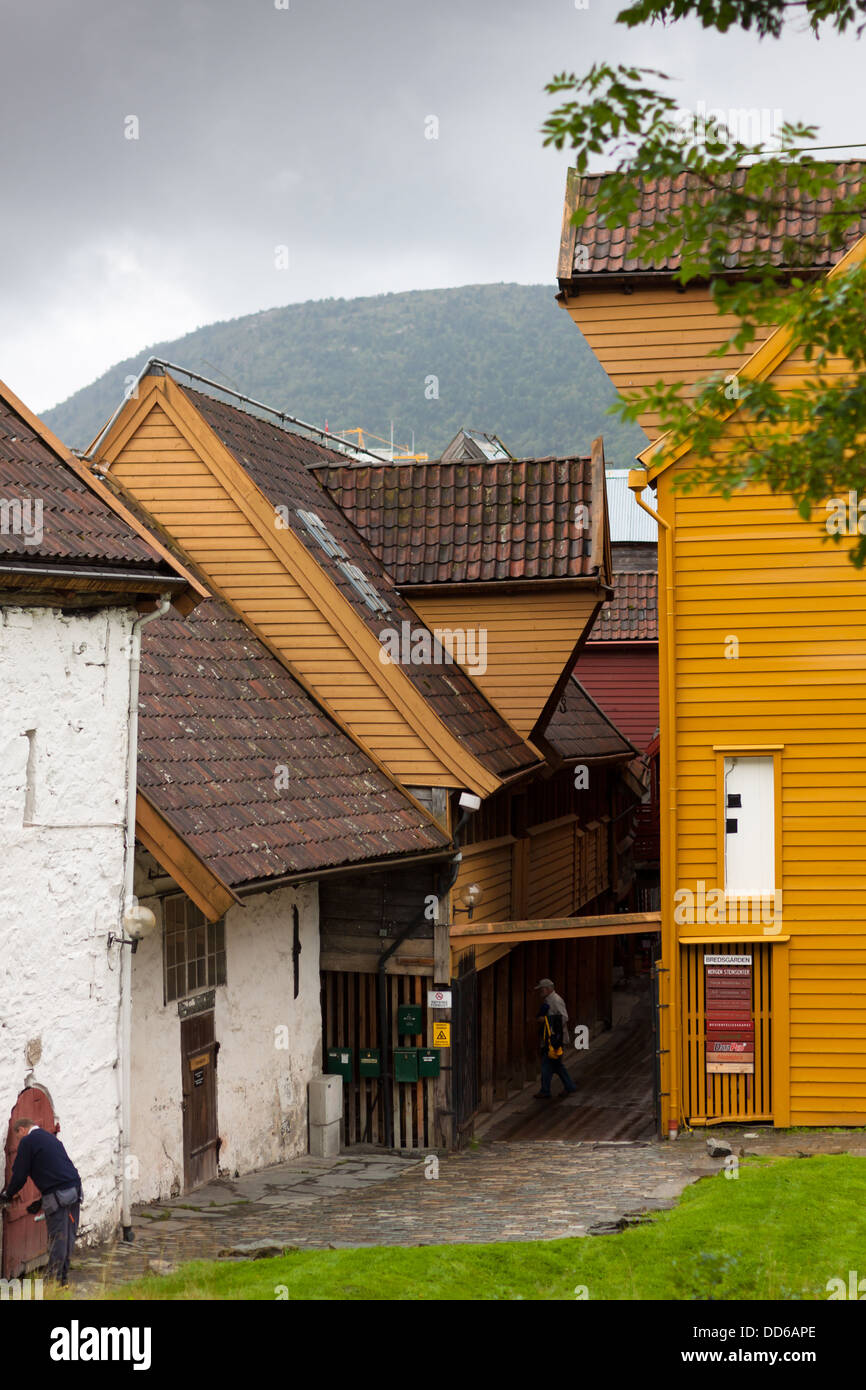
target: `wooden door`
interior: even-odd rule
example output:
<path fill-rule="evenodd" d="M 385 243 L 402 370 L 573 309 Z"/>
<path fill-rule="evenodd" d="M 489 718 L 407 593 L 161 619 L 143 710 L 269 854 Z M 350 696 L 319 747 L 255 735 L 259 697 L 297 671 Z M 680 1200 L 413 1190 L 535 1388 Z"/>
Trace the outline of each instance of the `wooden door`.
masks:
<path fill-rule="evenodd" d="M 183 1113 L 184 1175 L 186 1191 L 214 1179 L 218 1173 L 218 1149 L 216 1057 L 218 1048 L 214 1034 L 214 1015 L 212 1011 L 181 1020 L 181 1046 Z"/>
<path fill-rule="evenodd" d="M 47 1261 L 47 1236 L 45 1222 L 28 1213 L 26 1208 L 41 1195 L 30 1179 L 3 1212 L 2 1278 L 17 1278 Z M 10 1181 L 12 1168 L 18 1147 L 19 1137 L 14 1135 L 12 1126 L 19 1117 L 27 1117 L 51 1134 L 58 1129 L 50 1097 L 41 1087 L 28 1087 L 20 1093 L 10 1116 L 5 1148 L 5 1169 L 4 1186 Z"/>

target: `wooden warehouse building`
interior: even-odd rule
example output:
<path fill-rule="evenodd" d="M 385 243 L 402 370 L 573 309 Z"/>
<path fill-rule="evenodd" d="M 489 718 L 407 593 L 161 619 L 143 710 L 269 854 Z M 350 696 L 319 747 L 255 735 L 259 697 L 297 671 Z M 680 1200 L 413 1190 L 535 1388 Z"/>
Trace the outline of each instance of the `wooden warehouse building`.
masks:
<path fill-rule="evenodd" d="M 533 986 L 539 976 L 555 972 L 589 1026 L 599 1030 L 608 1021 L 613 939 L 647 928 L 645 916 L 623 913 L 631 887 L 634 822 L 644 790 L 635 763 L 637 751 L 572 677 L 575 661 L 612 586 L 601 441 L 590 458 L 386 465 L 359 452 L 349 459 L 319 432 L 166 364 L 153 363 L 89 452 L 95 469 L 153 525 L 338 729 L 439 828 L 447 849 L 372 872 L 305 874 L 317 882 L 324 1050 L 327 1062 L 345 1078 L 345 1137 L 408 1147 L 455 1144 L 471 1132 L 474 1114 L 529 1078 L 536 1059 Z M 413 499 L 392 508 L 394 469 Z M 435 988 L 452 989 L 452 1009 L 431 1006 Z M 224 911 L 217 899 L 199 905 L 210 922 Z M 296 875 L 283 871 L 277 882 L 290 887 Z"/>
<path fill-rule="evenodd" d="M 862 1125 L 866 1119 L 866 881 L 861 870 L 866 828 L 866 578 L 850 564 L 846 546 L 831 544 L 824 513 L 804 521 L 791 498 L 759 484 L 740 488 L 727 501 L 703 487 L 683 493 L 674 481 L 693 462 L 688 446 L 662 461 L 657 419 L 649 415 L 640 421 L 652 440 L 630 482 L 637 496 L 648 482 L 656 489 L 659 532 L 659 585 L 662 884 L 661 1037 L 665 1125 L 764 1120 L 775 1125 Z M 675 258 L 660 268 L 634 260 L 627 229 L 602 229 L 592 213 L 580 232 L 580 270 L 575 265 L 574 207 L 593 205 L 599 177 L 569 178 L 559 269 L 560 298 L 617 386 L 624 389 L 656 381 L 696 383 L 718 370 L 792 386 L 812 371 L 784 332 L 772 329 L 749 358 L 730 350 L 720 359 L 708 355 L 726 342 L 737 324 L 716 314 L 706 284 L 677 285 Z M 685 175 L 672 185 L 643 187 L 634 225 L 648 225 L 689 192 Z M 839 255 L 817 254 L 811 274 L 840 276 L 866 255 L 862 226 Z M 803 203 L 781 232 L 806 238 L 824 206 Z M 726 446 L 735 450 L 744 422 L 734 401 L 726 424 Z M 843 190 L 861 182 L 861 167 L 841 165 L 836 180 Z M 749 264 L 749 241 L 731 249 L 730 274 Z M 851 366 L 838 358 L 826 370 L 843 374 Z"/>

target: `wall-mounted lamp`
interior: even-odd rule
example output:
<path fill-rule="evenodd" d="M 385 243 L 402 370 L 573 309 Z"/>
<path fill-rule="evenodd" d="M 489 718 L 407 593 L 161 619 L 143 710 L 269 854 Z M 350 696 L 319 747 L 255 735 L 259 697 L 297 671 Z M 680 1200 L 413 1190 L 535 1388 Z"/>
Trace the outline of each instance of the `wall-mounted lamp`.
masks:
<path fill-rule="evenodd" d="M 156 918 L 151 909 L 135 903 L 125 909 L 122 920 L 123 929 L 127 932 L 128 936 L 119 935 L 112 933 L 108 934 L 108 947 L 116 943 L 122 945 L 130 945 L 134 954 L 140 939 L 156 926 Z"/>
<path fill-rule="evenodd" d="M 460 901 L 465 905 L 461 908 L 454 906 L 453 912 L 467 911 L 468 917 L 471 921 L 475 907 L 479 905 L 483 898 L 483 891 L 479 884 L 473 882 L 462 888 L 459 894 Z"/>

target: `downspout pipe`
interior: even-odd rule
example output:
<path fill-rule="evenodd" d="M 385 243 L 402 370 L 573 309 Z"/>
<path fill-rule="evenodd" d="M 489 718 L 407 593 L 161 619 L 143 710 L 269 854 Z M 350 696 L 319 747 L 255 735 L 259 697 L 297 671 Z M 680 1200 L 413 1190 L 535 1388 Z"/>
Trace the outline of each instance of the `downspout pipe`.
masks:
<path fill-rule="evenodd" d="M 398 934 L 379 958 L 377 972 L 378 1021 L 382 1075 L 384 1085 L 386 1148 L 394 1148 L 393 1101 L 393 1081 L 390 1062 L 390 1031 L 388 1025 L 386 970 L 387 962 L 407 937 L 428 918 L 425 906 Z M 462 860 L 462 855 L 459 848 L 459 837 L 472 811 L 464 810 L 457 822 L 452 838 L 453 858 L 448 865 L 448 881 L 440 880 L 438 898 L 440 903 L 450 892 L 456 881 Z"/>
<path fill-rule="evenodd" d="M 665 578 L 665 641 L 664 684 L 660 692 L 660 703 L 667 719 L 661 750 L 664 772 L 663 780 L 668 824 L 666 840 L 669 854 L 662 856 L 662 903 L 663 927 L 666 920 L 665 905 L 673 903 L 678 880 L 675 667 L 675 618 L 673 572 L 673 529 L 670 523 L 644 502 L 640 494 L 647 485 L 646 469 L 631 469 L 628 476 L 628 485 L 637 504 L 662 528 Z M 668 1132 L 670 1137 L 676 1137 L 680 1114 L 679 1009 L 679 985 L 677 944 L 675 938 L 672 942 L 668 976 L 669 1104 Z"/>
<path fill-rule="evenodd" d="M 131 645 L 128 718 L 127 791 L 122 914 L 133 905 L 137 777 L 139 684 L 140 676 L 141 632 L 145 625 L 165 615 L 171 606 L 170 594 L 160 595 L 159 604 L 151 611 L 133 621 L 131 633 Z M 122 1203 L 121 1218 L 123 1241 L 132 1242 L 130 1150 L 131 1110 L 131 1048 L 132 1016 L 131 997 L 132 947 L 121 944 L 120 1052 L 121 1074 L 121 1131 L 120 1174 Z M 124 933 L 121 925 L 121 940 Z"/>

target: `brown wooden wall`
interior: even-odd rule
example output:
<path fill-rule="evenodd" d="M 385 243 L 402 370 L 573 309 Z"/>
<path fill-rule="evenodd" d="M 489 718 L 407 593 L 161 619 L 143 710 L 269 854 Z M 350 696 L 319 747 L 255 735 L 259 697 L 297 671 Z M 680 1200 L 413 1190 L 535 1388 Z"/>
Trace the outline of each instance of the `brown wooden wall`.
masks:
<path fill-rule="evenodd" d="M 323 879 L 319 885 L 320 965 L 322 970 L 375 972 L 381 955 L 396 935 L 424 911 L 425 898 L 436 895 L 441 878 L 442 866 L 421 863 L 401 869 Z M 387 964 L 388 973 L 413 974 L 434 973 L 433 918 L 418 925 Z"/>

